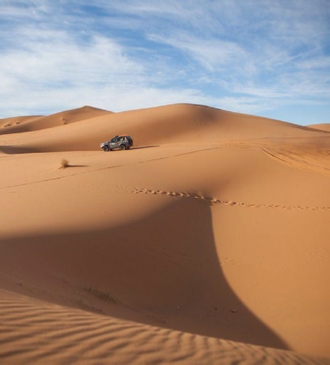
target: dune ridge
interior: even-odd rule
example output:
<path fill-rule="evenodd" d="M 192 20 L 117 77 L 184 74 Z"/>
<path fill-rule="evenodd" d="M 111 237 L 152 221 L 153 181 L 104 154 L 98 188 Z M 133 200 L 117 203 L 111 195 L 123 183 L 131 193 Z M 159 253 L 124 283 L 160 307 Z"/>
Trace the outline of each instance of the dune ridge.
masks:
<path fill-rule="evenodd" d="M 0 202 L 0 340 L 2 344 L 0 358 L 2 363 L 132 363 L 151 364 L 170 363 L 187 364 L 246 363 L 329 364 L 329 270 L 330 165 L 329 160 L 330 136 L 327 132 L 254 116 L 234 113 L 198 105 L 178 104 L 119 113 L 105 113 L 93 117 L 83 107 L 74 122 L 38 130 L 0 135 Z M 119 133 L 130 133 L 135 140 L 132 150 L 103 153 L 99 143 Z M 60 168 L 62 159 L 67 160 L 66 168 Z"/>

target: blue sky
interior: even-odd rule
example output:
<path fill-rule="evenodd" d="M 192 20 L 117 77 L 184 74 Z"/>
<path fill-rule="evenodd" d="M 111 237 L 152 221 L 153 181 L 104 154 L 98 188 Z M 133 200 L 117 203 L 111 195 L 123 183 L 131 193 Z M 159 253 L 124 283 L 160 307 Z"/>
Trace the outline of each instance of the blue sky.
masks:
<path fill-rule="evenodd" d="M 49 114 L 86 105 L 107 109 L 115 112 L 183 102 L 206 105 L 227 110 L 264 116 L 303 125 L 318 123 L 330 123 L 330 0 L 96 0 L 0 0 L 0 117 L 37 114 Z"/>

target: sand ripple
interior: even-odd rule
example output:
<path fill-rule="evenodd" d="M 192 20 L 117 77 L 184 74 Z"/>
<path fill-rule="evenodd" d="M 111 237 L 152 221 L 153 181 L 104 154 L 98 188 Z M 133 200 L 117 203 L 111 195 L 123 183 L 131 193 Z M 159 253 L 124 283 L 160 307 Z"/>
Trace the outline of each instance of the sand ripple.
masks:
<path fill-rule="evenodd" d="M 22 296 L 2 291 L 0 303 L 0 356 L 1 364 L 141 364 L 235 364 L 330 364 L 328 360 L 313 358 L 286 351 L 260 347 L 212 338 L 134 323 L 70 308 L 38 301 Z"/>

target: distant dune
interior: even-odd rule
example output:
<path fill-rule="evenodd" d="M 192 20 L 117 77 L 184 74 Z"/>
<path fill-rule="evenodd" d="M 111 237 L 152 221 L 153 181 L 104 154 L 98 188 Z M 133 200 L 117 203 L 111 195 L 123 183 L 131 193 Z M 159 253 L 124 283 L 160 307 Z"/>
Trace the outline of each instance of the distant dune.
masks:
<path fill-rule="evenodd" d="M 318 129 L 323 131 L 330 132 L 330 123 L 325 123 L 323 124 L 318 124 L 310 125 L 309 127 L 311 128 Z"/>
<path fill-rule="evenodd" d="M 330 364 L 329 340 L 330 336 L 329 248 L 330 236 L 330 136 L 325 127 L 304 127 L 284 122 L 197 105 L 178 104 L 116 113 L 89 107 L 78 108 L 48 116 L 8 118 L 0 120 L 0 202 L 0 359 L 3 364 L 43 363 L 48 364 L 261 364 Z M 134 138 L 134 146 L 129 150 L 104 153 L 99 144 L 125 132 Z"/>
<path fill-rule="evenodd" d="M 84 106 L 84 107 L 53 114 L 49 116 L 20 117 L 0 119 L 0 134 L 16 133 L 46 129 L 73 123 L 83 120 L 94 118 L 101 115 L 110 114 L 111 112 L 104 110 L 88 106 Z"/>

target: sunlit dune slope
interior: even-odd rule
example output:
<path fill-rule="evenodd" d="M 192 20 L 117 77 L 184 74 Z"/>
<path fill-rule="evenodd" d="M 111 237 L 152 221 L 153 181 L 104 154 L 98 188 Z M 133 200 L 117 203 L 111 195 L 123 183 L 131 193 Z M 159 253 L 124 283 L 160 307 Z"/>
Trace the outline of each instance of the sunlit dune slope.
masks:
<path fill-rule="evenodd" d="M 46 129 L 54 127 L 61 126 L 92 118 L 99 116 L 108 114 L 112 114 L 112 112 L 88 106 L 83 107 L 74 109 L 54 114 L 47 116 L 31 117 L 27 117 L 7 118 L 0 121 L 0 134 L 16 133 Z"/>

